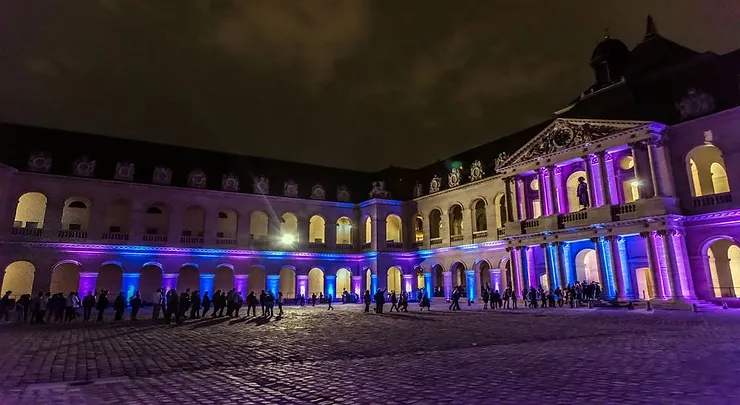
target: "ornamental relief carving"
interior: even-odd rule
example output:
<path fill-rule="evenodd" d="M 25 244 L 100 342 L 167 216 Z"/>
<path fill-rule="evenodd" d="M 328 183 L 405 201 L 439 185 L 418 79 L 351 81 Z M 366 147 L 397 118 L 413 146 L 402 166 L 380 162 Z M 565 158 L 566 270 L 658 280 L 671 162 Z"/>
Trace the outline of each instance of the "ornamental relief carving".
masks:
<path fill-rule="evenodd" d="M 337 192 L 337 200 L 341 202 L 350 202 L 351 198 L 350 192 L 347 186 L 342 185 L 338 187 Z"/>
<path fill-rule="evenodd" d="M 297 183 L 291 180 L 284 182 L 283 193 L 284 196 L 289 197 L 297 197 L 298 195 L 298 187 Z"/>
<path fill-rule="evenodd" d="M 485 176 L 485 172 L 483 171 L 482 164 L 480 160 L 475 160 L 472 164 L 471 166 L 470 173 L 469 177 L 471 182 L 476 181 L 481 179 Z"/>
<path fill-rule="evenodd" d="M 34 152 L 29 156 L 28 165 L 28 169 L 33 172 L 48 173 L 52 166 L 52 159 L 50 155 L 44 152 Z"/>
<path fill-rule="evenodd" d="M 391 198 L 390 192 L 385 189 L 385 181 L 373 181 L 371 192 L 369 194 L 370 198 L 376 198 L 387 199 Z"/>
<path fill-rule="evenodd" d="M 96 164 L 96 160 L 91 160 L 88 156 L 84 156 L 76 160 L 73 164 L 73 173 L 75 176 L 86 177 L 93 177 Z"/>
<path fill-rule="evenodd" d="M 265 195 L 269 193 L 269 179 L 262 175 L 254 179 L 253 184 L 253 194 L 261 194 Z"/>
<path fill-rule="evenodd" d="M 441 179 L 439 176 L 435 175 L 431 181 L 430 183 L 430 187 L 429 192 L 430 194 L 439 192 L 441 187 Z"/>
<path fill-rule="evenodd" d="M 188 176 L 188 186 L 193 188 L 197 188 L 201 189 L 206 188 L 207 182 L 206 174 L 202 169 L 197 169 L 190 172 Z"/>
<path fill-rule="evenodd" d="M 172 181 L 172 170 L 165 167 L 159 166 L 155 167 L 152 178 L 152 183 L 160 185 L 170 185 Z"/>
<path fill-rule="evenodd" d="M 418 198 L 422 196 L 423 194 L 423 187 L 421 183 L 417 182 L 416 183 L 413 190 L 413 196 L 414 198 Z"/>
<path fill-rule="evenodd" d="M 324 200 L 326 195 L 325 190 L 323 186 L 319 184 L 317 184 L 312 187 L 311 198 L 313 199 L 320 200 Z"/>
<path fill-rule="evenodd" d="M 239 177 L 233 173 L 229 173 L 222 176 L 222 190 L 225 191 L 237 192 L 240 191 Z"/>
<path fill-rule="evenodd" d="M 134 179 L 135 167 L 134 163 L 128 162 L 117 162 L 114 177 L 115 180 L 126 181 L 133 181 Z"/>
<path fill-rule="evenodd" d="M 460 183 L 461 179 L 461 174 L 460 172 L 462 168 L 458 168 L 452 168 L 451 172 L 448 175 L 448 186 L 451 188 L 456 187 L 461 184 Z"/>
<path fill-rule="evenodd" d="M 675 107 L 683 120 L 700 116 L 713 112 L 715 109 L 715 101 L 712 95 L 701 90 L 701 89 L 691 88 L 686 90 L 685 96 L 675 103 Z"/>

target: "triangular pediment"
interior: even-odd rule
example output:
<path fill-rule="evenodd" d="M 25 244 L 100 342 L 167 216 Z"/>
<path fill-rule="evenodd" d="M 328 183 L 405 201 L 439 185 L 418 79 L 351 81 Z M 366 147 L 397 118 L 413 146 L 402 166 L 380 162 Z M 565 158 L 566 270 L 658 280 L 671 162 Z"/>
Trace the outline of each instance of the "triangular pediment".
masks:
<path fill-rule="evenodd" d="M 536 136 L 500 165 L 501 168 L 522 164 L 547 156 L 553 155 L 587 145 L 597 141 L 611 137 L 626 131 L 647 126 L 653 123 L 646 121 L 627 121 L 574 119 L 558 118 L 540 132 Z"/>

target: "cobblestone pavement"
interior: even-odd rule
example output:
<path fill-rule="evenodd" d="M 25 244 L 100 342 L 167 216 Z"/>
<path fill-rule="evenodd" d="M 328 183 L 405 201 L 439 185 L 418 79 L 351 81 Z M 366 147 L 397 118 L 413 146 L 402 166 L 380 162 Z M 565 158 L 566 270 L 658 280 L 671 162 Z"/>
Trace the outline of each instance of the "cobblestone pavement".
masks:
<path fill-rule="evenodd" d="M 330 313 L 323 308 L 288 308 L 284 317 L 274 320 L 209 318 L 174 327 L 149 321 L 35 326 L 0 325 L 0 404 L 166 404 L 187 401 L 194 403 L 327 404 L 457 404 L 531 403 L 568 404 L 584 401 L 609 404 L 642 403 L 651 404 L 740 403 L 740 310 L 708 313 L 557 309 L 505 311 L 464 310 L 458 314 L 442 310 L 379 315 L 362 313 L 357 305 L 339 305 Z"/>

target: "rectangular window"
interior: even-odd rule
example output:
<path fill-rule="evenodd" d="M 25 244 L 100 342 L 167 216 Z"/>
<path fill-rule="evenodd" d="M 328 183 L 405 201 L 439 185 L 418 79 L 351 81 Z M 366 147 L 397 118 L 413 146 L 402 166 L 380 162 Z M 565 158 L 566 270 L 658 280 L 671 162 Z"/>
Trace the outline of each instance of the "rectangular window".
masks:
<path fill-rule="evenodd" d="M 25 227 L 25 228 L 30 229 L 38 229 L 39 222 L 26 222 Z"/>
<path fill-rule="evenodd" d="M 69 230 L 74 231 L 80 231 L 82 227 L 81 228 L 81 224 L 69 224 Z"/>
<path fill-rule="evenodd" d="M 188 230 L 183 230 L 181 236 L 188 237 L 190 237 L 192 235 L 192 231 Z"/>
<path fill-rule="evenodd" d="M 158 234 L 158 230 L 155 228 L 147 228 L 146 230 L 146 234 L 149 235 L 156 235 Z"/>
<path fill-rule="evenodd" d="M 538 199 L 532 201 L 533 217 L 533 218 L 537 218 L 541 216 L 542 216 L 542 210 L 540 202 L 540 200 Z"/>
<path fill-rule="evenodd" d="M 120 233 L 121 231 L 121 227 L 119 226 L 110 226 L 109 228 L 109 232 L 112 233 Z"/>

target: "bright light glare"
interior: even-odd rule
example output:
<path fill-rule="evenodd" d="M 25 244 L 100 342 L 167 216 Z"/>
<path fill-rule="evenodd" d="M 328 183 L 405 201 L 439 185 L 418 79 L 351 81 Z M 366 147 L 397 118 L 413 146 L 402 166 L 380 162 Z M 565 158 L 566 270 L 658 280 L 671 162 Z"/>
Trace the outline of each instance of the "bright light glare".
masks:
<path fill-rule="evenodd" d="M 293 235 L 291 234 L 283 234 L 281 240 L 282 244 L 286 245 L 290 245 L 294 243 L 295 239 Z"/>

